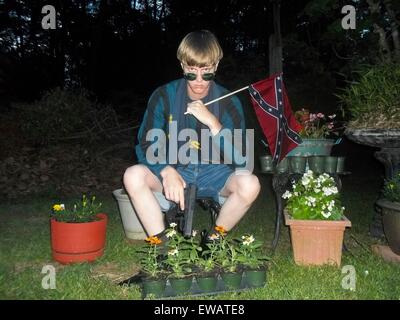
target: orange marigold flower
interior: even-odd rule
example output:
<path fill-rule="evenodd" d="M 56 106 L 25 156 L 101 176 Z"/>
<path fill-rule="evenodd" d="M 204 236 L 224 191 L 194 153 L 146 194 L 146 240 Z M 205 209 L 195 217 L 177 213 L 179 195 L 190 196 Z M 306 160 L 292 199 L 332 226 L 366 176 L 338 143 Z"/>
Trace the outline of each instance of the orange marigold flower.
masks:
<path fill-rule="evenodd" d="M 221 226 L 215 226 L 215 230 L 220 234 L 222 235 L 226 235 L 227 233 L 227 231 Z"/>
<path fill-rule="evenodd" d="M 152 236 L 147 238 L 146 239 L 145 241 L 150 243 L 152 245 L 157 245 L 162 243 L 162 241 L 156 236 Z"/>

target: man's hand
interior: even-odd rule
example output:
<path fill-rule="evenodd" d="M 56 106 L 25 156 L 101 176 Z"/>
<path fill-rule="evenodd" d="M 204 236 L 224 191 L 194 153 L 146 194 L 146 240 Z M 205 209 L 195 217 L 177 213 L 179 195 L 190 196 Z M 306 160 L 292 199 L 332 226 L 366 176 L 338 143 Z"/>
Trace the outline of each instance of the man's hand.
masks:
<path fill-rule="evenodd" d="M 185 204 L 184 197 L 184 188 L 186 187 L 186 183 L 179 173 L 171 166 L 167 166 L 159 173 L 163 179 L 162 183 L 164 192 L 166 199 L 173 201 L 180 205 L 181 210 L 185 210 L 184 205 Z"/>
<path fill-rule="evenodd" d="M 215 116 L 215 115 L 210 112 L 207 107 L 203 104 L 201 100 L 197 100 L 188 104 L 186 114 L 191 114 L 199 121 L 205 125 L 208 126 L 211 131 L 212 135 L 215 135 L 221 130 L 222 126 L 221 124 Z"/>

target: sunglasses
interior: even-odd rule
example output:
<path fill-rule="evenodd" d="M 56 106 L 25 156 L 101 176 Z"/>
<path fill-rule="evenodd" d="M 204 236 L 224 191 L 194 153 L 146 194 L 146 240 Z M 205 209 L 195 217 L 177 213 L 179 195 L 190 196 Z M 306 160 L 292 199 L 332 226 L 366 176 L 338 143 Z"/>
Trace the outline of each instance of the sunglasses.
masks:
<path fill-rule="evenodd" d="M 210 81 L 214 79 L 215 77 L 215 73 L 205 73 L 200 75 L 204 81 Z M 197 74 L 195 73 L 184 73 L 183 76 L 185 80 L 191 81 L 196 80 L 197 76 Z"/>

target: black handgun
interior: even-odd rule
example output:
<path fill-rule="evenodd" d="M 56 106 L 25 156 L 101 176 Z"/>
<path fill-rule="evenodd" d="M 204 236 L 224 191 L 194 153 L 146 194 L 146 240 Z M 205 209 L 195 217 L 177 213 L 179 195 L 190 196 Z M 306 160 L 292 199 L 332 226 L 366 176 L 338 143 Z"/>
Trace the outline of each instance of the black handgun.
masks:
<path fill-rule="evenodd" d="M 166 221 L 168 225 L 173 222 L 178 225 L 178 230 L 183 233 L 184 237 L 188 237 L 192 236 L 192 231 L 194 208 L 195 208 L 197 188 L 195 184 L 189 184 L 189 186 L 184 189 L 184 196 L 185 206 L 184 210 L 181 210 L 179 204 L 175 204 L 167 211 L 166 216 Z"/>
<path fill-rule="evenodd" d="M 196 199 L 197 188 L 195 184 L 189 184 L 189 185 L 185 190 L 185 194 L 184 198 L 185 202 L 185 207 L 183 215 L 183 222 L 181 228 L 181 230 L 184 236 L 188 237 L 192 236 L 193 215 L 195 207 Z"/>

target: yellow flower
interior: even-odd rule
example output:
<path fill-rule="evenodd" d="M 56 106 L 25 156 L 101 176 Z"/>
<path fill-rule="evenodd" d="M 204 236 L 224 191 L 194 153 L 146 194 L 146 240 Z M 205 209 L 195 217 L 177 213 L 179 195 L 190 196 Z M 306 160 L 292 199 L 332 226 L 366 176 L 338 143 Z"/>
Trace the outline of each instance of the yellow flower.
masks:
<path fill-rule="evenodd" d="M 53 206 L 53 210 L 56 211 L 61 211 L 65 210 L 64 204 L 56 204 L 54 205 Z"/>
<path fill-rule="evenodd" d="M 193 148 L 198 150 L 201 149 L 200 143 L 199 142 L 194 140 L 190 140 L 190 148 Z"/>

